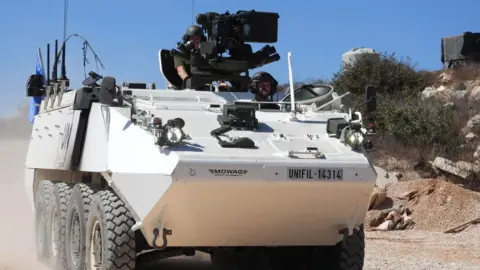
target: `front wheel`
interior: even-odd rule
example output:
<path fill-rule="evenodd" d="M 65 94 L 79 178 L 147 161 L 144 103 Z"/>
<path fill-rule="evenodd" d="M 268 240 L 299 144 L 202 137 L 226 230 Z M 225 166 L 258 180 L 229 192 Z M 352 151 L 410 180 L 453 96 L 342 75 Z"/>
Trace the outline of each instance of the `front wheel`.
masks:
<path fill-rule="evenodd" d="M 87 269 L 91 270 L 95 269 L 104 270 L 123 269 L 121 270 L 135 269 L 136 261 L 136 248 L 135 235 L 131 228 L 136 223 L 131 214 L 122 201 L 111 191 L 106 190 L 104 191 L 99 191 L 94 197 L 90 206 L 86 230 L 86 241 L 87 247 L 86 249 Z"/>
<path fill-rule="evenodd" d="M 68 206 L 68 202 L 71 190 L 69 185 L 65 183 L 57 183 L 54 185 L 53 194 L 54 198 L 52 202 L 53 202 L 49 216 L 49 228 L 51 232 L 50 260 L 50 264 L 54 270 L 59 270 L 68 269 L 65 250 L 66 248 L 65 234 L 66 220 L 66 214 Z"/>
<path fill-rule="evenodd" d="M 40 262 L 48 264 L 50 259 L 49 256 L 49 252 L 51 240 L 51 232 L 47 229 L 48 225 L 47 226 L 48 222 L 47 218 L 48 214 L 51 210 L 54 198 L 53 194 L 53 190 L 54 184 L 50 181 L 44 180 L 39 183 L 34 199 L 35 205 L 35 238 L 36 244 L 37 258 Z"/>
<path fill-rule="evenodd" d="M 339 243 L 334 247 L 328 249 L 325 254 L 325 262 L 329 269 L 338 270 L 359 270 L 363 269 L 364 263 L 365 251 L 365 240 L 364 229 L 363 225 L 356 229 L 355 229 L 352 235 L 347 237 L 345 240 Z"/>

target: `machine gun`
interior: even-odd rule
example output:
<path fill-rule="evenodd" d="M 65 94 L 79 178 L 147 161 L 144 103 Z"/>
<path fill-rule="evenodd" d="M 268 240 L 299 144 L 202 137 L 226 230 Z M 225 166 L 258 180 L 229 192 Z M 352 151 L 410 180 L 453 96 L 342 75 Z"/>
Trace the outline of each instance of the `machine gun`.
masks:
<path fill-rule="evenodd" d="M 211 12 L 197 15 L 196 20 L 202 27 L 207 34 L 207 39 L 201 42 L 199 48 L 195 48 L 193 41 L 179 42 L 176 49 L 171 50 L 171 55 L 181 59 L 191 65 L 192 76 L 185 81 L 185 88 L 198 89 L 213 81 L 224 80 L 245 89 L 249 80 L 248 73 L 249 69 L 257 68 L 281 59 L 274 46 L 267 45 L 254 53 L 250 44 L 245 42 L 268 43 L 277 43 L 278 31 L 278 13 L 252 11 L 239 11 L 233 15 L 228 12 L 222 14 Z M 222 56 L 228 52 L 229 57 Z M 242 72 L 247 74 L 242 76 Z"/>

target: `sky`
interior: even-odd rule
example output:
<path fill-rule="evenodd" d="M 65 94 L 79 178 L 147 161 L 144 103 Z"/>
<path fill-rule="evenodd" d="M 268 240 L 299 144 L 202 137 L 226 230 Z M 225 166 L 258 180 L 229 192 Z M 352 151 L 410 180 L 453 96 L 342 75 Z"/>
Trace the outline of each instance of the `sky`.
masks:
<path fill-rule="evenodd" d="M 197 13 L 251 10 L 279 13 L 278 42 L 274 44 L 281 57 L 280 61 L 259 68 L 273 74 L 281 83 L 288 81 L 287 53 L 292 51 L 293 78 L 297 80 L 320 78 L 329 78 L 340 69 L 342 54 L 353 48 L 368 47 L 380 52 L 396 53 L 399 57 L 410 57 L 419 69 L 440 69 L 440 37 L 458 35 L 466 31 L 479 32 L 473 27 L 478 24 L 478 13 L 480 1 L 468 0 L 449 1 L 445 0 L 405 0 L 401 1 L 359 0 L 314 1 L 310 0 L 283 1 L 263 0 L 196 0 L 193 7 L 192 0 L 121 0 L 109 1 L 87 0 L 77 1 L 73 0 L 68 3 L 67 35 L 75 33 L 87 39 L 106 68 L 98 70 L 101 75 L 116 77 L 118 81 L 156 82 L 158 88 L 164 87 L 165 82 L 160 72 L 158 60 L 158 49 L 173 49 Z M 45 65 L 47 43 L 51 44 L 51 55 L 53 55 L 55 38 L 63 42 L 64 23 L 64 0 L 18 0 L 2 2 L 2 15 L 0 19 L 0 78 L 2 82 L 0 105 L 0 118 L 14 114 L 19 105 L 26 100 L 26 81 L 29 75 L 35 73 L 37 48 L 42 48 Z M 72 38 L 67 44 L 67 75 L 71 80 L 71 87 L 79 87 L 84 77 L 82 39 Z M 87 71 L 97 71 L 93 55 L 89 51 Z M 257 49 L 266 44 L 255 44 L 253 48 Z"/>

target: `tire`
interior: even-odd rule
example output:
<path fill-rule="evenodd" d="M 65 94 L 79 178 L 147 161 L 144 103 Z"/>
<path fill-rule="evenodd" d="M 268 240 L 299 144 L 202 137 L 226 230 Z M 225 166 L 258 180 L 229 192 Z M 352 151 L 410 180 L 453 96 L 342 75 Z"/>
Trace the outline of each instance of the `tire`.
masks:
<path fill-rule="evenodd" d="M 66 258 L 66 251 L 65 253 L 66 245 L 65 237 L 66 227 L 66 220 L 69 197 L 70 197 L 71 190 L 70 186 L 65 183 L 56 183 L 53 187 L 53 195 L 52 206 L 48 215 L 48 225 L 47 227 L 50 232 L 51 238 L 49 253 L 50 266 L 56 270 L 67 270 L 68 268 Z"/>
<path fill-rule="evenodd" d="M 135 222 L 131 214 L 122 201 L 111 191 L 100 191 L 95 195 L 91 205 L 87 223 L 87 269 L 111 270 L 115 269 L 122 270 L 136 269 L 136 249 L 135 234 L 131 229 Z"/>
<path fill-rule="evenodd" d="M 66 254 L 68 269 L 75 270 L 85 270 L 85 245 L 86 233 L 85 229 L 89 206 L 93 196 L 94 191 L 88 186 L 84 184 L 76 184 L 72 189 L 67 211 L 66 222 L 65 240 L 66 242 Z"/>
<path fill-rule="evenodd" d="M 52 182 L 47 180 L 42 180 L 39 184 L 37 189 L 35 193 L 35 197 L 34 201 L 35 205 L 35 240 L 36 244 L 37 260 L 43 263 L 48 264 L 49 260 L 49 253 L 51 240 L 50 239 L 50 230 L 47 230 L 47 223 L 48 223 L 46 218 L 51 209 L 53 198 L 53 188 L 54 186 Z"/>
<path fill-rule="evenodd" d="M 334 247 L 327 251 L 324 258 L 326 262 L 327 260 L 328 269 L 339 270 L 359 270 L 363 269 L 364 263 L 365 251 L 365 241 L 364 228 L 362 224 L 358 230 L 354 230 L 354 233 L 350 236 L 348 236 L 346 240 L 339 243 Z"/>

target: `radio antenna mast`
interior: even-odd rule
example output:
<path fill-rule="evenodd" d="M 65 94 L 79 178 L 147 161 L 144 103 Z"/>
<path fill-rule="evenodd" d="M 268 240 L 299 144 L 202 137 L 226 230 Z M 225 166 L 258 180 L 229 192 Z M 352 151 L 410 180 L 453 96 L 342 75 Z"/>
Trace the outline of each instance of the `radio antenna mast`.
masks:
<path fill-rule="evenodd" d="M 194 24 L 195 12 L 195 0 L 192 0 L 192 24 Z"/>
<path fill-rule="evenodd" d="M 67 26 L 68 10 L 68 0 L 64 0 L 64 21 L 63 25 L 64 23 L 63 36 L 63 42 L 65 42 L 67 35 Z"/>

